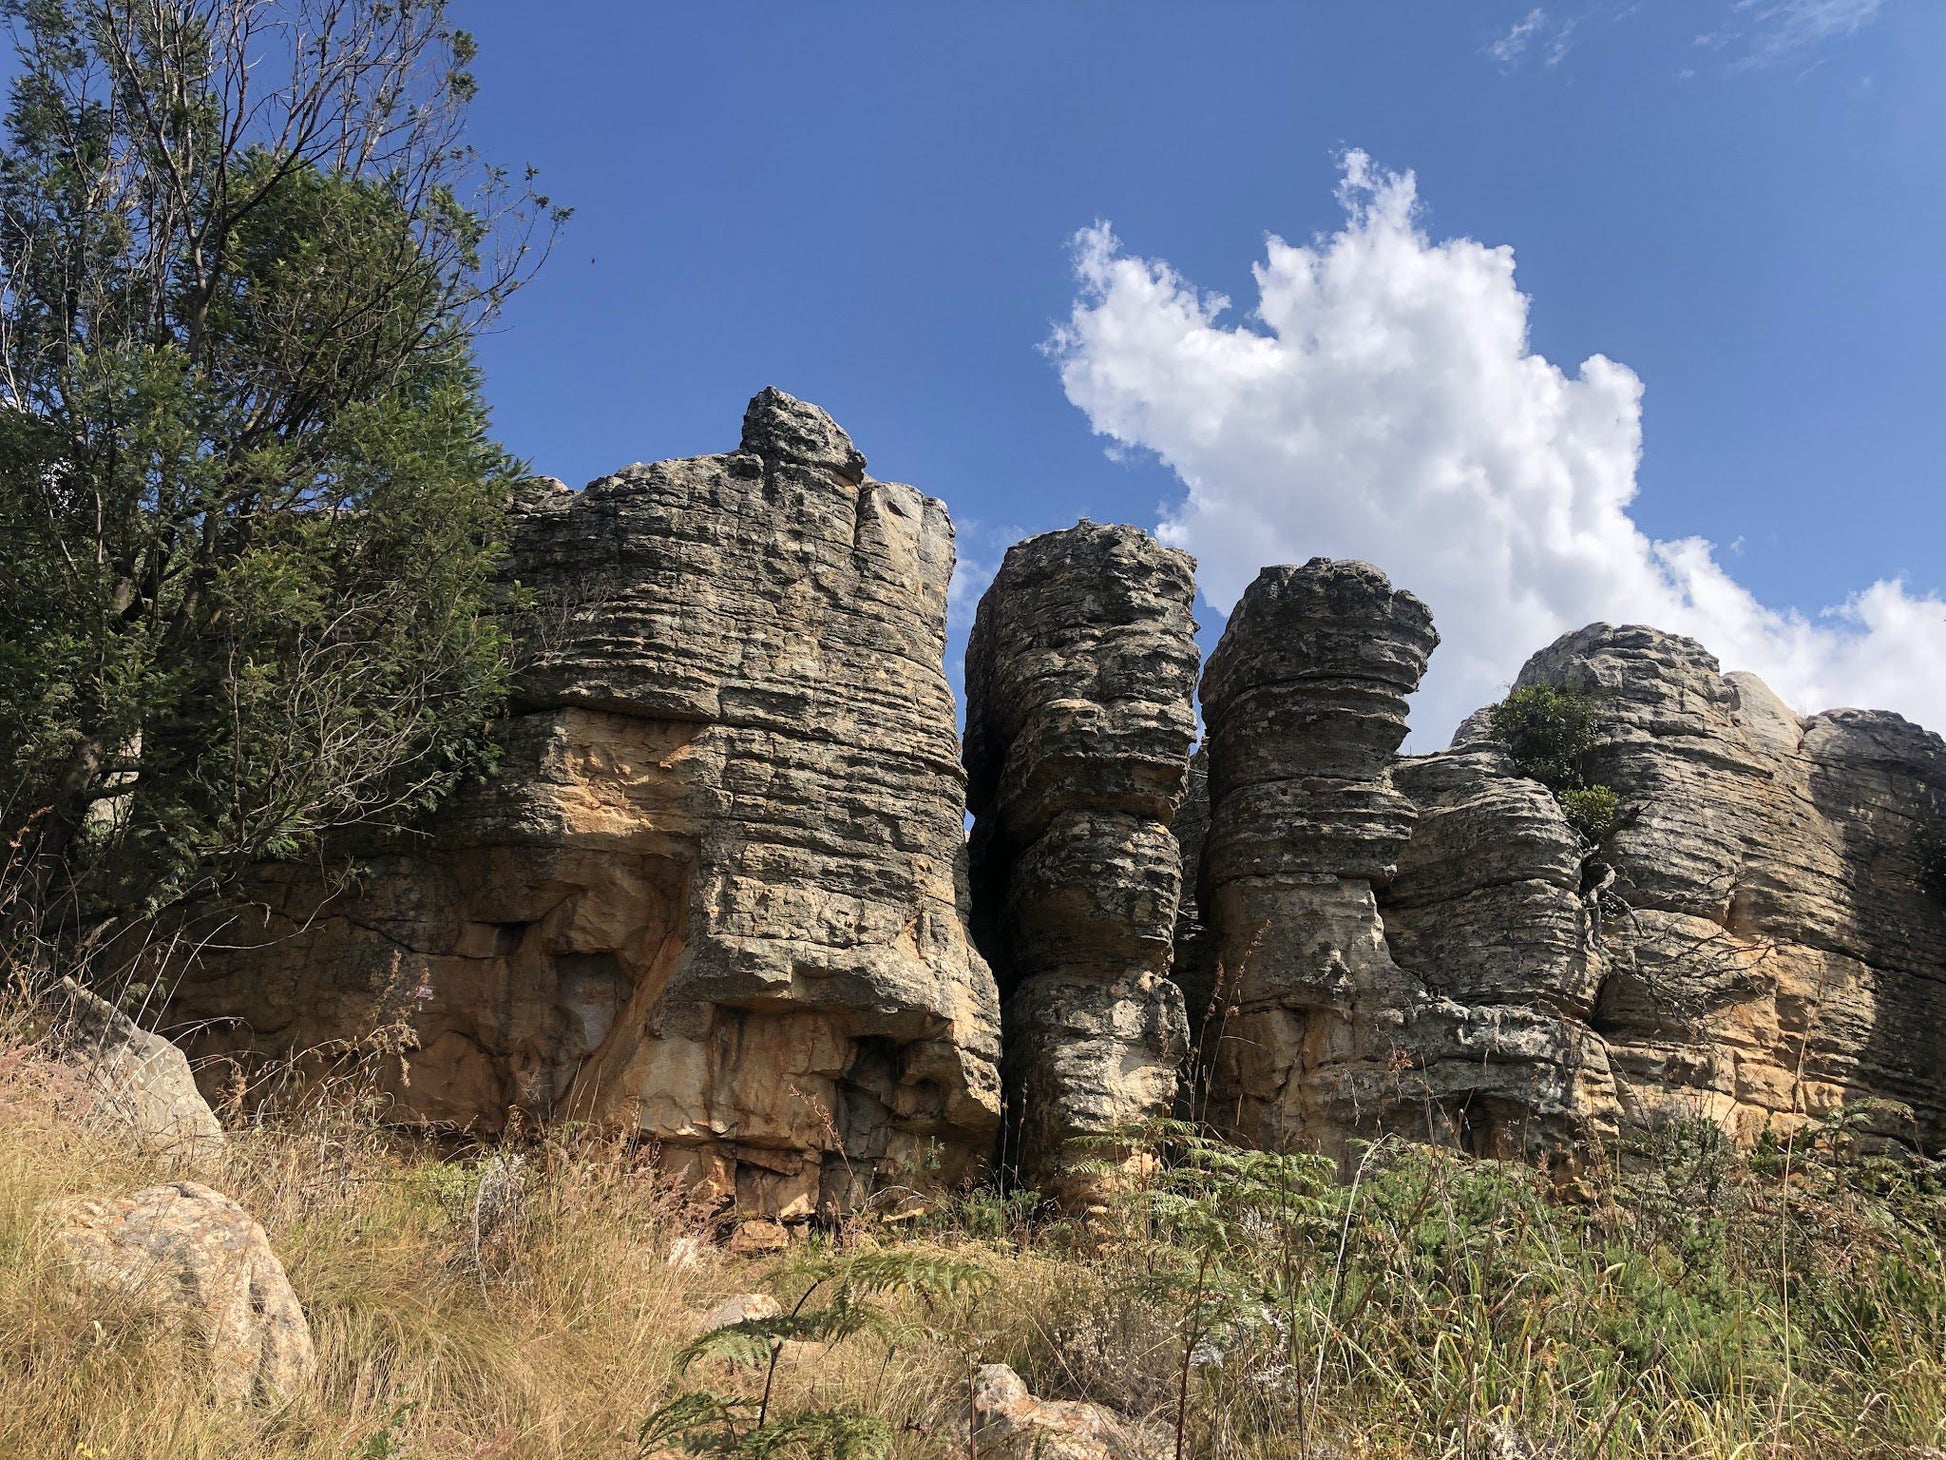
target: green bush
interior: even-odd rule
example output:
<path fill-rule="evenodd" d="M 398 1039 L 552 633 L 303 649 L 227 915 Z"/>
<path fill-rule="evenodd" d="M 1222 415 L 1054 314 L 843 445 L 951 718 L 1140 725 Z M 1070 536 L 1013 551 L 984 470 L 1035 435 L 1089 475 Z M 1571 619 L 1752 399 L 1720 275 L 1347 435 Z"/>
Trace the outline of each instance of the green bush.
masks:
<path fill-rule="evenodd" d="M 1588 842 L 1598 844 L 1612 831 L 1619 817 L 1620 803 L 1618 794 L 1610 787 L 1603 785 L 1591 785 L 1554 793 L 1571 827 Z"/>
<path fill-rule="evenodd" d="M 1490 711 L 1493 734 L 1505 743 L 1521 771 L 1549 787 L 1571 826 L 1585 842 L 1597 846 L 1616 826 L 1621 810 L 1620 796 L 1610 787 L 1588 780 L 1583 767 L 1586 755 L 1598 743 L 1606 718 L 1603 694 L 1569 686 L 1536 684 L 1518 686 Z"/>

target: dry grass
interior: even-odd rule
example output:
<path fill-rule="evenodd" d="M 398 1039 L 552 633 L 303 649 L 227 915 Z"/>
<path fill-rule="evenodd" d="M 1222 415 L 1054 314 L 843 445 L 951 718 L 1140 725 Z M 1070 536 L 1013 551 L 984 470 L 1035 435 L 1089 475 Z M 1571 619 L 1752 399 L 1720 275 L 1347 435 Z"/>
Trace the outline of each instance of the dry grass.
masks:
<path fill-rule="evenodd" d="M 1285 1217 L 1207 1207 L 1210 1224 L 1160 1222 L 1150 1208 L 1086 1228 L 1031 1220 L 1019 1204 L 975 1192 L 905 1238 L 864 1227 L 817 1240 L 927 1244 L 983 1264 L 1001 1280 L 978 1299 L 902 1307 L 893 1335 L 791 1350 L 780 1378 L 781 1408 L 844 1407 L 882 1416 L 909 1460 L 965 1456 L 954 1426 L 974 1363 L 1009 1362 L 1044 1396 L 1092 1399 L 1172 1425 L 1186 1392 L 1185 1453 L 1203 1460 L 1351 1457 L 1693 1456 L 1701 1460 L 1842 1456 L 1937 1460 L 1946 1441 L 1946 1269 L 1935 1194 L 1905 1192 L 1889 1204 L 1799 1156 L 1787 1186 L 1750 1161 L 1668 1155 L 1650 1187 L 1615 1189 L 1594 1206 L 1558 1207 L 1526 1172 L 1404 1152 L 1375 1164 L 1361 1193 L 1292 1191 Z M 314 1391 L 276 1412 L 215 1406 L 198 1383 L 196 1355 L 156 1322 L 77 1296 L 46 1248 L 42 1207 L 81 1192 L 126 1191 L 176 1173 L 62 1117 L 59 1078 L 18 1038 L 0 1041 L 0 1456 L 68 1460 L 631 1458 L 642 1419 L 683 1385 L 749 1390 L 753 1380 L 713 1365 L 675 1371 L 694 1313 L 727 1293 L 766 1288 L 788 1303 L 802 1290 L 789 1258 L 753 1264 L 710 1250 L 692 1267 L 667 1262 L 672 1244 L 707 1227 L 634 1146 L 580 1130 L 523 1142 L 520 1164 L 379 1130 L 352 1085 L 235 1129 L 228 1154 L 189 1173 L 234 1196 L 263 1220 L 309 1315 L 321 1361 Z M 1204 1243 L 1248 1301 L 1212 1319 L 1213 1278 L 1195 1277 Z"/>

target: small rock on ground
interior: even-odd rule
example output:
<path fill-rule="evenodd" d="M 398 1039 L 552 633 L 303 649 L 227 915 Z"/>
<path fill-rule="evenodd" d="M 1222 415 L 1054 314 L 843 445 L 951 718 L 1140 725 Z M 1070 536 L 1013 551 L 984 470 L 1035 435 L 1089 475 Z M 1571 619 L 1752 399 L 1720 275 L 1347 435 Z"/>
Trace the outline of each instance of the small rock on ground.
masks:
<path fill-rule="evenodd" d="M 990 1364 L 979 1368 L 971 1386 L 968 1421 L 974 1446 L 983 1460 L 1165 1460 L 1173 1452 L 1168 1439 L 1150 1427 L 1124 1417 L 1100 1405 L 1081 1401 L 1048 1401 L 1035 1398 L 1015 1371 L 1006 1365 Z"/>

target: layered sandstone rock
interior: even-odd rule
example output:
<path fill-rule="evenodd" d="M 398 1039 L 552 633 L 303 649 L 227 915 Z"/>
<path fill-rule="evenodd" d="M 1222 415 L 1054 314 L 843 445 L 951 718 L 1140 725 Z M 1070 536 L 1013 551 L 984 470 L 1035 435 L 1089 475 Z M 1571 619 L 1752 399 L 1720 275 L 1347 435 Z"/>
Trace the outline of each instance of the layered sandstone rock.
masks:
<path fill-rule="evenodd" d="M 998 1118 L 998 1012 L 992 977 L 967 937 L 955 885 L 964 805 L 953 706 L 941 663 L 954 534 L 944 506 L 909 487 L 872 480 L 846 434 L 816 408 L 769 389 L 751 402 L 736 453 L 629 467 L 576 493 L 540 485 L 513 504 L 511 574 L 525 590 L 523 662 L 494 777 L 445 811 L 430 841 L 370 851 L 358 887 L 328 899 L 308 868 L 268 868 L 257 909 L 181 980 L 172 1011 L 183 1022 L 214 1018 L 198 1048 L 278 1054 L 358 1040 L 389 1027 L 414 1046 L 395 1096 L 412 1116 L 496 1130 L 513 1110 L 622 1124 L 662 1142 L 665 1158 L 752 1214 L 791 1217 L 850 1205 L 880 1185 L 952 1181 L 986 1160 Z"/>
<path fill-rule="evenodd" d="M 1710 1119 L 1744 1138 L 1876 1098 L 1904 1103 L 1917 1119 L 1860 1109 L 1868 1124 L 1936 1147 L 1946 1135 L 1946 1098 L 1938 1079 L 1946 1054 L 1946 906 L 1935 851 L 1946 820 L 1946 742 L 1893 714 L 1844 709 L 1799 719 L 1753 675 L 1724 675 L 1700 644 L 1648 628 L 1595 625 L 1564 637 L 1529 661 L 1519 681 L 1574 686 L 1599 695 L 1604 727 L 1584 773 L 1620 793 L 1623 815 L 1597 856 L 1614 873 L 1599 934 L 1601 979 L 1585 1019 L 1611 1059 L 1618 1118 L 1638 1127 L 1675 1114 Z"/>
<path fill-rule="evenodd" d="M 972 880 L 977 932 L 1003 992 L 1007 1088 L 1019 1167 L 1034 1181 L 1058 1187 L 1069 1141 L 1170 1111 L 1186 1041 L 1182 997 L 1168 976 L 1181 882 L 1181 855 L 1169 827 L 1181 795 L 1195 723 L 1192 698 L 1198 657 L 1194 641 L 1192 561 L 1134 528 L 1086 524 L 1016 543 L 981 601 L 968 649 L 965 757 L 973 815 Z"/>
<path fill-rule="evenodd" d="M 1493 743 L 1488 716 L 1473 716 L 1449 751 L 1401 763 L 1393 779 L 1415 801 L 1420 818 L 1380 903 L 1392 956 L 1424 986 L 1411 1018 L 1414 1078 L 1450 1134 L 1482 1153 L 1571 1160 L 1580 1148 L 1677 1119 L 1709 1120 L 1745 1141 L 1849 1108 L 1869 1129 L 1938 1147 L 1946 1110 L 1936 1074 L 1946 1053 L 1946 907 L 1933 853 L 1946 810 L 1946 743 L 1895 715 L 1840 710 L 1800 720 L 1753 675 L 1724 675 L 1701 645 L 1650 628 L 1596 625 L 1565 636 L 1529 661 L 1518 683 L 1572 687 L 1595 695 L 1601 728 L 1582 772 L 1620 794 L 1621 818 L 1599 847 L 1580 842 L 1547 792 Z"/>
<path fill-rule="evenodd" d="M 1409 1057 L 1402 1012 L 1413 1002 L 1412 982 L 1392 963 L 1374 897 L 1413 830 L 1414 808 L 1390 783 L 1389 766 L 1406 732 L 1406 703 L 1437 640 L 1427 608 L 1367 564 L 1316 559 L 1300 567 L 1266 568 L 1245 592 L 1202 676 L 1211 812 L 1202 870 L 1203 916 L 1215 929 L 1218 1025 L 1203 1036 L 1211 1052 L 1209 1116 L 1254 1144 L 1335 1147 L 1349 1133 L 1368 1128 L 1396 1098 L 1400 1063 Z"/>
<path fill-rule="evenodd" d="M 1606 1046 L 1587 1024 L 1607 965 L 1593 939 L 1593 900 L 1584 893 L 1586 850 L 1547 788 L 1522 774 L 1503 746 L 1471 740 L 1448 752 L 1399 762 L 1392 778 L 1419 813 L 1394 875 L 1379 896 L 1388 949 L 1415 984 L 1402 1010 L 1412 1065 L 1397 1081 L 1404 1096 L 1391 1110 L 1391 1125 L 1485 1155 L 1559 1162 L 1617 1134 L 1614 1084 Z"/>

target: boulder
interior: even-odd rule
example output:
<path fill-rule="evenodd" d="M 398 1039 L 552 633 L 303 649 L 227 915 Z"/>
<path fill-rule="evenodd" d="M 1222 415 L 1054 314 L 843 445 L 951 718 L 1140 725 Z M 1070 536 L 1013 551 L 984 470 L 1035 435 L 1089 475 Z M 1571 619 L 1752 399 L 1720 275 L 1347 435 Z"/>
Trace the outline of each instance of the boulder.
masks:
<path fill-rule="evenodd" d="M 296 1396 L 316 1367 L 309 1325 L 262 1227 L 234 1200 L 190 1180 L 148 1187 L 126 1197 L 91 1197 L 63 1204 L 54 1211 L 53 1245 L 70 1261 L 77 1280 L 86 1288 L 187 1329 L 204 1347 L 212 1390 L 225 1398 L 275 1402 Z"/>
<path fill-rule="evenodd" d="M 1100 1405 L 1082 1401 L 1049 1401 L 1035 1398 L 1015 1371 L 1006 1365 L 990 1364 L 979 1367 L 970 1386 L 967 1423 L 971 1433 L 968 1451 L 989 1460 L 1163 1460 L 1174 1453 L 1171 1441 L 1156 1427 L 1135 1422 Z"/>
<path fill-rule="evenodd" d="M 1015 544 L 980 603 L 967 650 L 967 724 L 964 753 L 972 813 L 971 878 L 976 934 L 1003 993 L 1010 1156 L 1029 1181 L 1084 1201 L 1090 1181 L 1070 1174 L 1076 1137 L 1096 1137 L 1171 1109 L 1187 1035 L 1181 993 L 1168 977 L 1181 883 L 1181 851 L 1169 828 L 1183 791 L 1194 727 L 1193 561 L 1135 528 L 1086 523 Z"/>
<path fill-rule="evenodd" d="M 850 1208 L 881 1187 L 951 1184 L 984 1167 L 999 1119 L 999 1016 L 994 980 L 967 935 L 958 893 L 964 786 L 943 651 L 954 530 L 941 502 L 866 475 L 864 458 L 824 412 L 771 388 L 751 401 L 735 452 L 626 468 L 574 494 L 543 484 L 514 496 L 508 580 L 519 583 L 520 669 L 493 776 L 444 810 L 426 840 L 360 848 L 364 876 L 352 892 L 331 897 L 310 867 L 264 867 L 250 891 L 256 907 L 175 984 L 172 1017 L 208 1023 L 194 1048 L 248 1057 L 343 1047 L 390 1028 L 411 1053 L 390 1083 L 401 1115 L 493 1132 L 511 1117 L 574 1117 L 641 1131 L 706 1199 L 733 1199 L 742 1214 L 792 1219 Z"/>
<path fill-rule="evenodd" d="M 223 1129 L 196 1084 L 186 1055 L 166 1038 L 143 1029 L 113 1005 L 65 977 L 60 988 L 62 1007 L 50 1043 L 63 1062 L 75 1071 L 87 1090 L 81 1116 L 88 1125 L 125 1134 L 145 1149 L 171 1159 L 192 1162 L 216 1156 L 226 1147 Z"/>

